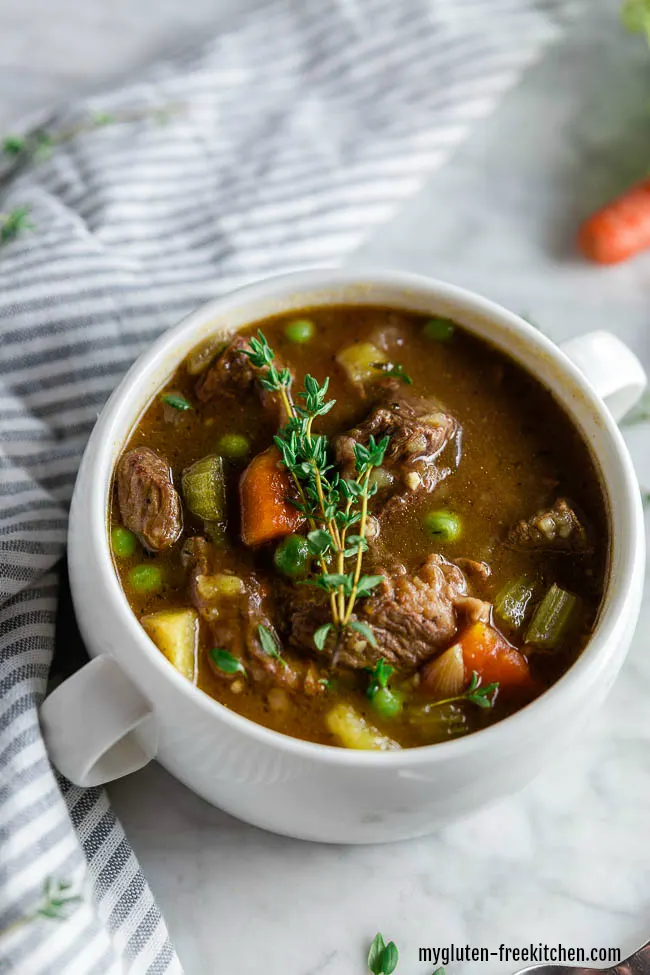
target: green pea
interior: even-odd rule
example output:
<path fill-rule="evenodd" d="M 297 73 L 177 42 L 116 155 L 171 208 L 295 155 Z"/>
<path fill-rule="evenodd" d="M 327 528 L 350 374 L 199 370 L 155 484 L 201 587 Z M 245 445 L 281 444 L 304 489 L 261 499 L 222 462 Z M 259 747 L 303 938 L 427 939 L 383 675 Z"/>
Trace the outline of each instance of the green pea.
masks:
<path fill-rule="evenodd" d="M 402 709 L 403 703 L 400 695 L 393 691 L 389 687 L 378 689 L 371 699 L 372 706 L 383 718 L 392 718 L 399 714 Z"/>
<path fill-rule="evenodd" d="M 274 562 L 277 569 L 283 574 L 292 578 L 297 578 L 307 574 L 311 558 L 307 541 L 303 536 L 295 534 L 284 538 L 277 547 L 274 554 Z"/>
<path fill-rule="evenodd" d="M 462 532 L 462 526 L 460 518 L 454 512 L 446 510 L 437 510 L 429 512 L 425 517 L 424 522 L 425 527 L 429 533 L 445 541 L 456 541 L 460 536 Z"/>
<path fill-rule="evenodd" d="M 160 567 L 143 563 L 132 568 L 128 575 L 128 579 L 131 586 L 137 593 L 153 593 L 157 592 L 162 588 L 163 582 L 163 573 Z"/>
<path fill-rule="evenodd" d="M 121 558 L 126 558 L 130 557 L 135 553 L 137 546 L 137 539 L 134 533 L 127 529 L 121 526 L 114 526 L 111 531 L 111 543 L 113 551 L 116 557 Z"/>
<path fill-rule="evenodd" d="M 422 332 L 425 338 L 430 340 L 444 343 L 448 343 L 452 340 L 455 330 L 455 326 L 453 322 L 447 318 L 436 316 L 427 321 L 423 327 Z"/>
<path fill-rule="evenodd" d="M 218 444 L 218 453 L 229 459 L 240 459 L 248 455 L 250 451 L 250 442 L 244 435 L 235 433 L 225 434 L 220 438 Z"/>
<path fill-rule="evenodd" d="M 299 319 L 288 323 L 285 329 L 285 335 L 291 341 L 297 344 L 304 344 L 310 342 L 315 333 L 315 326 L 312 321 L 305 319 Z"/>

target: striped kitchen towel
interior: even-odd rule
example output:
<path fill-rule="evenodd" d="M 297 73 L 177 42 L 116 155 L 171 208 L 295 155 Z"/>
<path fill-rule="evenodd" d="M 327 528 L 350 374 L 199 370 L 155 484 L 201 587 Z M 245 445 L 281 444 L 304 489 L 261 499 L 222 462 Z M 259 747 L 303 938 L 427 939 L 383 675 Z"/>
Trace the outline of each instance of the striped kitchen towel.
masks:
<path fill-rule="evenodd" d="M 573 13 L 573 0 L 273 0 L 201 48 L 163 63 L 108 94 L 81 100 L 50 117 L 37 132 L 5 141 L 0 196 L 0 607 L 0 970 L 27 975 L 181 972 L 163 921 L 103 790 L 81 790 L 55 776 L 48 762 L 37 721 L 53 651 L 57 588 L 56 567 L 64 552 L 68 506 L 79 458 L 98 411 L 131 362 L 159 333 L 200 303 L 251 279 L 306 266 L 341 262 L 442 164 L 475 120 L 487 114 Z"/>

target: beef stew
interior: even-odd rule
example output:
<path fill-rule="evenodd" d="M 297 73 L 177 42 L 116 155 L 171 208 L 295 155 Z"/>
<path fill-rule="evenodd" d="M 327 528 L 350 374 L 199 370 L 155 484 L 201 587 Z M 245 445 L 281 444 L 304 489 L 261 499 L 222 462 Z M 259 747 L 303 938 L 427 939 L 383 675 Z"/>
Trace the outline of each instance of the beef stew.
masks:
<path fill-rule="evenodd" d="M 156 645 L 185 677 L 230 709 L 279 732 L 324 744 L 385 750 L 430 744 L 481 729 L 531 702 L 569 668 L 589 638 L 602 600 L 608 553 L 608 526 L 599 478 L 585 442 L 550 393 L 508 357 L 448 320 L 384 308 L 339 306 L 304 310 L 258 322 L 229 339 L 216 337 L 191 353 L 140 419 L 116 467 L 109 519 L 114 563 L 130 606 Z"/>

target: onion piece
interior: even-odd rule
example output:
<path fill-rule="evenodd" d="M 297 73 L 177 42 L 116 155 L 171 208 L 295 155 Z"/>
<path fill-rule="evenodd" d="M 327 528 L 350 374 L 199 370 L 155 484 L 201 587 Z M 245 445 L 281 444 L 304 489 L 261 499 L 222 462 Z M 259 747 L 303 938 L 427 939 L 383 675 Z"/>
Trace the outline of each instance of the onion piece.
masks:
<path fill-rule="evenodd" d="M 435 699 L 446 699 L 462 693 L 466 682 L 462 646 L 458 643 L 447 649 L 441 656 L 423 666 L 421 687 Z"/>
<path fill-rule="evenodd" d="M 225 348 L 228 343 L 226 338 L 222 335 L 218 335 L 211 337 L 193 350 L 186 360 L 186 366 L 187 372 L 191 375 L 198 375 L 206 369 L 217 355 Z"/>

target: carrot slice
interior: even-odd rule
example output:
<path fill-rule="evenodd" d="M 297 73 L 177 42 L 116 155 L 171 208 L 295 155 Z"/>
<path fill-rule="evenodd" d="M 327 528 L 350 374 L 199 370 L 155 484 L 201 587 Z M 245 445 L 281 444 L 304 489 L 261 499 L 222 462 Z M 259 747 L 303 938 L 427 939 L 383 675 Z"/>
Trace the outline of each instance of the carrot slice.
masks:
<path fill-rule="evenodd" d="M 483 685 L 498 681 L 501 691 L 512 690 L 531 690 L 534 684 L 527 661 L 521 653 L 514 647 L 494 628 L 482 622 L 476 622 L 462 633 L 458 642 L 461 646 L 465 668 L 465 676 L 468 681 L 473 671 L 477 673 Z"/>
<path fill-rule="evenodd" d="M 594 214 L 583 223 L 578 233 L 578 248 L 588 258 L 601 264 L 611 264 L 623 261 L 650 246 L 650 180 L 645 180 L 632 187 L 620 196 Z"/>
<path fill-rule="evenodd" d="M 241 512 L 241 533 L 244 544 L 253 547 L 294 532 L 300 527 L 304 520 L 302 515 L 288 499 L 291 493 L 292 485 L 291 476 L 281 462 L 280 454 L 276 447 L 271 447 L 253 459 L 241 476 L 239 488 Z"/>

